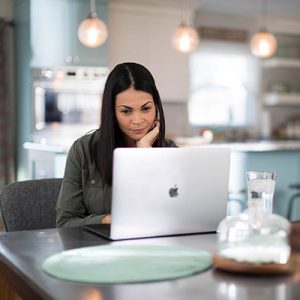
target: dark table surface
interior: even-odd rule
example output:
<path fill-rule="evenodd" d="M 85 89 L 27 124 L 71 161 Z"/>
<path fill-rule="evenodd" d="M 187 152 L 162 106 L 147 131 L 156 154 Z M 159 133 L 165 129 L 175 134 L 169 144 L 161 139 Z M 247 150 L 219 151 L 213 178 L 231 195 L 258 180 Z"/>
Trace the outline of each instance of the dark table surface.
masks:
<path fill-rule="evenodd" d="M 192 276 L 174 280 L 158 282 L 131 284 L 91 284 L 71 282 L 53 278 L 42 271 L 41 264 L 47 257 L 61 251 L 81 247 L 112 243 L 77 227 L 70 229 L 52 229 L 40 231 L 30 231 L 6 233 L 0 234 L 0 275 L 7 280 L 23 299 L 28 299 L 95 300 L 114 299 L 143 300 L 162 299 L 166 300 L 189 299 L 226 299 L 230 300 L 241 299 L 270 299 L 274 300 L 295 299 L 300 299 L 300 276 L 298 272 L 291 275 L 270 276 L 246 275 L 223 272 L 212 268 L 207 271 Z M 208 251 L 212 253 L 216 250 L 216 234 L 204 234 L 173 237 L 166 237 L 112 242 L 116 244 L 154 244 L 191 246 Z"/>

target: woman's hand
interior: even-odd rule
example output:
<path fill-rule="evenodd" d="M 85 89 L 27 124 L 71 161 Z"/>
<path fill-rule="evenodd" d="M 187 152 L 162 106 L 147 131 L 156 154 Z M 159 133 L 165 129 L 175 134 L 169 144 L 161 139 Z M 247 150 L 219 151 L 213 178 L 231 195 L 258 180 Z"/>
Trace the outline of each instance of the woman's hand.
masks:
<path fill-rule="evenodd" d="M 111 224 L 111 214 L 108 214 L 104 216 L 101 221 L 101 224 Z"/>
<path fill-rule="evenodd" d="M 160 125 L 159 120 L 155 120 L 153 128 L 142 138 L 138 141 L 137 142 L 137 147 L 152 147 L 153 144 L 157 138 L 159 134 L 159 129 Z"/>

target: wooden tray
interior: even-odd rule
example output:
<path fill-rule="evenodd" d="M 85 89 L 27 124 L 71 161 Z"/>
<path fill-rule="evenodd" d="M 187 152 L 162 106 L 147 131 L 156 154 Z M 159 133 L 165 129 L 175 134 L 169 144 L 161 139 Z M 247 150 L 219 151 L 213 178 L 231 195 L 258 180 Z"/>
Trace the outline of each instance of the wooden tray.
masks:
<path fill-rule="evenodd" d="M 288 274 L 292 273 L 292 269 L 289 262 L 285 264 L 268 263 L 262 264 L 255 264 L 244 262 L 240 262 L 222 257 L 217 254 L 213 254 L 213 260 L 214 266 L 218 269 L 238 273 L 258 274 L 265 275 L 267 274 L 272 275 L 277 275 Z"/>

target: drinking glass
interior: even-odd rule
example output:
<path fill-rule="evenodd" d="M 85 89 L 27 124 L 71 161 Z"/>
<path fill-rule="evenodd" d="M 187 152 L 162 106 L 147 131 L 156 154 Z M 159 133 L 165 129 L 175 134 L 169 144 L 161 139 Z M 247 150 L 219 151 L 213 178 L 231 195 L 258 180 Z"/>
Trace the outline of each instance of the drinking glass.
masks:
<path fill-rule="evenodd" d="M 262 210 L 267 213 L 271 214 L 273 210 L 273 199 L 275 187 L 276 173 L 275 171 L 269 172 L 249 171 L 245 173 L 247 177 L 248 195 L 248 208 L 254 207 Z"/>

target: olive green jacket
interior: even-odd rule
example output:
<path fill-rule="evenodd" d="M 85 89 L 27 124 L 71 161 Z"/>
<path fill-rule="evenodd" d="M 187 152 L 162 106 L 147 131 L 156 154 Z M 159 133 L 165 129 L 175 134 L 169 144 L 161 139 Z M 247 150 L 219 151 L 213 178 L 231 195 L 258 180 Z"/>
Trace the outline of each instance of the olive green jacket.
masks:
<path fill-rule="evenodd" d="M 63 181 L 59 196 L 57 201 L 56 208 L 57 213 L 56 222 L 56 227 L 76 227 L 88 224 L 100 224 L 105 214 L 109 214 L 111 210 L 111 187 L 103 185 L 100 177 L 90 153 L 92 145 L 96 142 L 97 134 L 97 130 L 92 133 L 84 136 L 75 141 L 69 151 L 67 159 Z M 170 140 L 166 140 L 166 147 L 176 147 L 175 143 Z"/>

